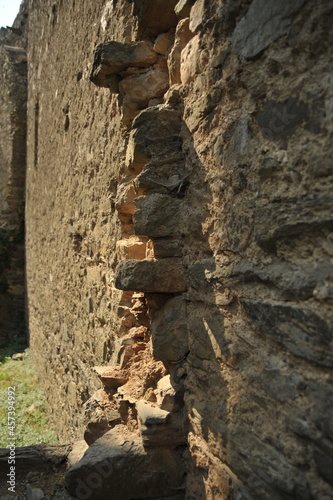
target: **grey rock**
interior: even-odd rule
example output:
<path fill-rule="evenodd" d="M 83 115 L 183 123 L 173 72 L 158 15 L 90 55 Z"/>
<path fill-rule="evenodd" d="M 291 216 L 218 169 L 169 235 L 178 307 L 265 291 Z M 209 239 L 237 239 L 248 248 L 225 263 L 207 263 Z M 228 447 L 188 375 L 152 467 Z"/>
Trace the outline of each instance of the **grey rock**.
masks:
<path fill-rule="evenodd" d="M 333 442 L 327 439 L 319 439 L 316 443 L 314 450 L 314 457 L 319 475 L 333 487 L 333 473 L 332 475 L 333 467 Z"/>
<path fill-rule="evenodd" d="M 186 291 L 187 288 L 185 275 L 181 260 L 176 258 L 164 259 L 158 261 L 154 260 L 126 260 L 119 263 L 116 270 L 116 288 L 123 290 L 148 292 L 167 293 L 180 293 Z"/>
<path fill-rule="evenodd" d="M 321 365 L 333 367 L 332 328 L 320 317 L 312 310 L 295 306 L 291 306 L 283 304 L 278 304 L 240 299 L 240 301 L 245 311 L 255 326 L 264 334 L 296 355 Z"/>
<path fill-rule="evenodd" d="M 288 237 L 291 243 L 293 238 L 313 230 L 315 228 L 331 227 L 333 223 L 333 215 L 332 208 L 333 198 L 331 194 L 321 193 L 316 193 L 301 199 L 286 199 L 277 201 L 258 209 L 255 218 L 255 236 L 258 244 L 268 251 L 275 252 L 277 239 Z"/>
<path fill-rule="evenodd" d="M 253 0 L 247 12 L 237 25 L 232 37 L 232 43 L 244 58 L 252 58 L 261 52 L 271 44 L 275 40 L 287 32 L 291 24 L 293 17 L 304 4 L 306 0 L 296 0 L 292 1 L 288 0 Z"/>
<path fill-rule="evenodd" d="M 140 420 L 143 425 L 164 424 L 168 415 L 171 413 L 158 407 L 154 406 L 147 401 L 143 400 L 139 400 L 136 404 L 137 413 Z"/>
<path fill-rule="evenodd" d="M 164 362 L 180 360 L 188 351 L 187 315 L 186 302 L 182 296 L 177 296 L 168 301 L 163 308 L 157 311 L 152 318 L 151 327 L 152 353 L 155 358 Z"/>
<path fill-rule="evenodd" d="M 163 258 L 178 257 L 182 257 L 183 254 L 182 249 L 182 244 L 180 240 L 170 239 L 168 238 L 164 239 L 160 238 L 154 240 L 154 254 L 156 259 Z"/>
<path fill-rule="evenodd" d="M 333 266 L 327 262 L 321 262 L 314 268 L 296 265 L 289 262 L 278 260 L 264 266 L 258 266 L 248 262 L 244 261 L 234 266 L 230 272 L 214 273 L 218 280 L 233 286 L 246 283 L 248 289 L 249 284 L 253 285 L 253 292 L 257 294 L 257 283 L 265 284 L 270 287 L 273 285 L 282 295 L 282 297 L 288 300 L 303 300 L 311 298 L 318 282 L 330 276 L 333 271 Z"/>
<path fill-rule="evenodd" d="M 113 92 L 117 85 L 115 76 L 129 67 L 146 67 L 150 66 L 156 62 L 158 57 L 153 50 L 151 43 L 144 41 L 133 43 L 122 43 L 113 41 L 107 43 L 101 44 L 97 46 L 94 52 L 94 62 L 90 80 L 96 85 L 110 88 Z M 118 84 L 120 79 L 119 77 Z"/>
<path fill-rule="evenodd" d="M 180 134 L 181 126 L 181 119 L 178 113 L 165 105 L 161 105 L 142 111 L 133 121 L 127 156 L 128 168 L 132 173 L 139 174 L 146 163 L 153 161 L 153 166 L 174 164 L 178 162 L 182 159 Z"/>
<path fill-rule="evenodd" d="M 135 210 L 133 218 L 134 226 L 134 231 L 136 235 L 145 235 L 154 238 L 180 235 L 182 231 L 182 204 L 179 200 L 163 194 L 152 193 L 146 196 L 141 196 L 135 199 Z"/>
<path fill-rule="evenodd" d="M 27 484 L 26 489 L 27 500 L 41 500 L 45 498 L 44 494 L 42 490 L 43 489 L 31 487 L 29 484 Z"/>
<path fill-rule="evenodd" d="M 141 439 L 138 435 L 127 431 L 126 427 L 118 426 L 91 445 L 81 460 L 67 471 L 65 481 L 66 487 L 70 494 L 77 498 L 83 497 L 87 500 L 108 500 L 113 497 L 119 500 L 129 500 L 135 498 L 141 498 L 165 496 L 173 495 L 181 485 L 184 472 L 184 466 L 178 452 L 165 448 L 155 448 L 144 450 Z"/>
<path fill-rule="evenodd" d="M 272 140 L 276 140 L 285 139 L 291 135 L 299 125 L 309 120 L 309 108 L 308 104 L 294 98 L 290 98 L 282 102 L 268 101 L 264 103 L 263 107 L 258 111 L 256 116 L 259 125 L 264 136 Z"/>

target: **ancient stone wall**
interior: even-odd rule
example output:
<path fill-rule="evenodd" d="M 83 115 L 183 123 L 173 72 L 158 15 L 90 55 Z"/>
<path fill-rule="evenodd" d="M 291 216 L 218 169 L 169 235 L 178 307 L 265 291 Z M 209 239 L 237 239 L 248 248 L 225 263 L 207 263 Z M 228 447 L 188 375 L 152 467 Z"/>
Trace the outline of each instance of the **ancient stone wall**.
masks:
<path fill-rule="evenodd" d="M 143 1 L 49 2 L 30 0 L 29 21 L 28 177 L 27 182 L 27 266 L 31 346 L 47 389 L 50 410 L 63 440 L 84 435 L 89 448 L 84 457 L 67 472 L 67 488 L 76 498 L 106 499 L 113 493 L 118 500 L 134 498 L 241 499 L 271 500 L 312 499 L 327 500 L 332 497 L 332 363 L 332 186 L 331 141 L 332 81 L 329 52 L 332 41 L 332 7 L 329 1 L 218 0 Z"/>
<path fill-rule="evenodd" d="M 24 202 L 26 159 L 26 126 L 27 78 L 27 70 L 25 46 L 25 39 L 21 28 L 25 23 L 26 6 L 22 5 L 21 11 L 12 29 L 1 28 L 0 35 L 0 62 L 1 66 L 0 83 L 0 102 L 1 116 L 0 139 L 0 340 L 2 344 L 14 341 L 15 337 L 25 337 L 25 280 L 24 257 Z"/>

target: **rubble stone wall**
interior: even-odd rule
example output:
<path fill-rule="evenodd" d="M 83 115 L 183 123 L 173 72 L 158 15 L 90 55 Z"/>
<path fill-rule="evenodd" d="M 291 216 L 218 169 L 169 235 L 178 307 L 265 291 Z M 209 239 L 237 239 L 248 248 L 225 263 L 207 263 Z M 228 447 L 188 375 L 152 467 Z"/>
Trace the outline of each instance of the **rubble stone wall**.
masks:
<path fill-rule="evenodd" d="M 89 447 L 84 458 L 69 470 L 66 485 L 72 496 L 82 487 L 91 492 L 86 498 L 103 499 L 116 488 L 118 500 L 134 498 L 136 480 L 156 461 L 171 479 L 164 485 L 158 466 L 147 482 L 146 496 L 195 499 L 327 500 L 332 497 L 332 403 L 333 399 L 332 302 L 332 79 L 329 52 L 332 41 L 332 7 L 329 1 L 220 0 L 143 1 L 49 2 L 30 0 L 29 21 L 28 171 L 27 176 L 27 268 L 31 347 L 47 389 L 50 412 L 63 440 L 84 436 Z M 92 462 L 103 470 L 110 444 L 117 474 L 107 471 L 95 485 L 85 483 Z M 136 473 L 133 489 L 124 480 L 134 469 Z"/>

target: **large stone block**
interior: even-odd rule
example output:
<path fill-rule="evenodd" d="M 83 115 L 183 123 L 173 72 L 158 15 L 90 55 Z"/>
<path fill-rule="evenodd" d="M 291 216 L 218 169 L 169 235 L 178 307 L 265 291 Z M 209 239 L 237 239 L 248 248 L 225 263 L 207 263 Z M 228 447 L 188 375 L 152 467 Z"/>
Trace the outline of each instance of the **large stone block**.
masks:
<path fill-rule="evenodd" d="M 122 426 L 117 426 L 91 445 L 81 460 L 67 471 L 65 482 L 67 490 L 76 498 L 83 498 L 87 500 L 108 500 L 112 498 L 119 500 L 129 500 L 135 498 L 146 498 L 172 496 L 181 485 L 184 472 L 184 467 L 179 454 L 167 448 L 156 448 L 144 450 L 140 436 L 130 433 Z"/>
<path fill-rule="evenodd" d="M 135 200 L 135 210 L 133 218 L 135 235 L 144 235 L 155 238 L 180 235 L 183 231 L 182 216 L 182 203 L 175 198 L 166 195 L 154 193 L 147 196 L 141 196 Z"/>
<path fill-rule="evenodd" d="M 153 107 L 143 111 L 137 116 L 133 122 L 129 143 L 126 155 L 126 160 L 129 170 L 136 174 L 140 172 L 145 164 L 153 158 L 155 163 L 168 164 L 173 163 L 181 158 L 181 142 L 180 138 L 181 122 L 181 118 L 177 112 L 163 105 Z"/>
<path fill-rule="evenodd" d="M 310 309 L 280 304 L 247 300 L 248 299 L 239 299 L 245 311 L 256 327 L 264 334 L 296 355 L 321 365 L 332 367 L 333 363 L 332 327 L 323 319 Z"/>
<path fill-rule="evenodd" d="M 184 270 L 181 259 L 173 258 L 158 261 L 154 260 L 127 260 L 119 263 L 116 270 L 116 288 L 123 290 L 163 293 L 178 293 L 186 291 L 186 279 Z"/>
<path fill-rule="evenodd" d="M 186 302 L 182 296 L 177 296 L 168 301 L 164 307 L 155 313 L 151 325 L 152 347 L 152 353 L 155 358 L 164 362 L 180 360 L 188 351 L 187 313 Z"/>
<path fill-rule="evenodd" d="M 172 49 L 168 57 L 168 64 L 170 79 L 170 85 L 181 83 L 181 73 L 180 69 L 181 63 L 181 55 L 182 51 L 188 43 L 193 37 L 193 33 L 189 30 L 189 19 L 187 18 L 180 21 L 177 26 L 175 36 L 175 41 Z"/>
<path fill-rule="evenodd" d="M 279 0 L 278 2 L 274 0 L 254 0 L 251 4 L 247 12 L 237 25 L 232 38 L 232 43 L 244 58 L 252 58 L 261 52 L 266 48 L 274 41 L 288 31 L 294 16 L 304 4 L 306 0 Z"/>
<path fill-rule="evenodd" d="M 115 76 L 129 67 L 149 67 L 157 61 L 158 55 L 154 51 L 151 43 L 144 41 L 133 43 L 123 43 L 112 41 L 97 46 L 94 52 L 94 60 L 92 72 L 90 78 L 94 85 L 111 88 L 112 92 L 117 92 L 115 85 Z M 118 84 L 120 79 L 119 77 Z"/>

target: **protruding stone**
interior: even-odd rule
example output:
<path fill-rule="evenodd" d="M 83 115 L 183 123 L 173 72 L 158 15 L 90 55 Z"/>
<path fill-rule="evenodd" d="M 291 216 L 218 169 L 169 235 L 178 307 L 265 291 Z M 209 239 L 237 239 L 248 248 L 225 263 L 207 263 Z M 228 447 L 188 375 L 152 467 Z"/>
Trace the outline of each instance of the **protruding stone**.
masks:
<path fill-rule="evenodd" d="M 184 465 L 178 452 L 165 447 L 153 448 L 145 450 L 140 436 L 134 433 L 129 433 L 125 427 L 119 425 L 107 433 L 90 446 L 82 459 L 75 465 L 68 470 L 65 480 L 67 489 L 72 496 L 89 500 L 108 500 L 112 498 L 119 500 L 129 500 L 135 498 L 150 498 L 172 496 L 181 486 L 184 473 Z"/>
<path fill-rule="evenodd" d="M 105 386 L 111 389 L 116 389 L 126 383 L 127 379 L 121 371 L 114 369 L 110 367 L 102 366 L 95 366 L 93 369 L 97 374 L 100 379 Z"/>
<path fill-rule="evenodd" d="M 134 120 L 130 137 L 128 149 L 126 155 L 126 162 L 130 171 L 138 175 L 146 163 L 153 159 L 155 164 L 169 164 L 173 163 L 181 158 L 181 142 L 179 137 L 181 128 L 181 119 L 178 113 L 167 106 L 162 105 L 142 111 Z"/>
<path fill-rule="evenodd" d="M 156 39 L 154 45 L 154 51 L 162 55 L 166 55 L 170 52 L 173 40 L 173 38 L 172 33 L 161 33 Z"/>
<path fill-rule="evenodd" d="M 69 467 L 70 467 L 76 464 L 81 459 L 88 448 L 88 445 L 85 440 L 80 440 L 82 441 L 75 442 L 71 451 L 68 456 L 67 461 Z"/>
<path fill-rule="evenodd" d="M 127 260 L 119 263 L 116 270 L 116 285 L 117 289 L 126 290 L 147 292 L 168 293 L 178 293 L 186 291 L 186 280 L 184 270 L 181 259 L 164 259 L 159 261 L 153 260 Z"/>
<path fill-rule="evenodd" d="M 186 302 L 182 296 L 177 296 L 168 301 L 165 306 L 154 314 L 151 325 L 152 347 L 152 353 L 155 358 L 164 362 L 168 362 L 180 360 L 188 351 L 187 315 Z"/>
<path fill-rule="evenodd" d="M 160 379 L 157 385 L 157 389 L 154 391 L 156 396 L 156 401 L 159 407 L 164 410 L 171 412 L 174 408 L 176 391 L 173 385 L 172 387 L 170 373 L 161 379 Z"/>
<path fill-rule="evenodd" d="M 159 258 L 182 257 L 183 254 L 181 241 L 179 239 L 159 238 L 153 242 L 154 254 L 155 258 L 159 259 Z"/>
<path fill-rule="evenodd" d="M 136 407 L 138 414 L 140 420 L 143 425 L 154 425 L 152 424 L 159 425 L 164 424 L 169 413 L 168 411 L 159 408 L 155 406 L 144 400 L 141 400 L 136 403 Z"/>
<path fill-rule="evenodd" d="M 194 1 L 195 0 L 179 0 L 175 7 L 175 12 L 178 18 L 184 18 L 189 17 Z"/>
<path fill-rule="evenodd" d="M 136 196 L 133 183 L 134 182 L 130 181 L 121 183 L 118 187 L 115 203 L 116 209 L 117 207 L 118 212 L 128 214 L 134 214 L 134 199 Z"/>
<path fill-rule="evenodd" d="M 143 441 L 144 447 L 177 446 L 186 442 L 183 426 L 182 413 L 176 413 L 172 414 L 153 405 L 146 401 L 142 400 L 136 404 L 138 413 L 139 423 L 139 428 Z"/>
<path fill-rule="evenodd" d="M 135 210 L 133 218 L 134 226 L 134 232 L 138 235 L 144 235 L 157 238 L 159 237 L 174 236 L 180 235 L 182 232 L 182 203 L 178 200 L 169 196 L 155 193 L 147 196 L 140 196 L 135 201 Z"/>
<path fill-rule="evenodd" d="M 169 75 L 170 85 L 178 84 L 181 83 L 181 75 L 180 71 L 181 57 L 181 53 L 182 51 L 193 36 L 193 34 L 189 28 L 189 19 L 187 18 L 180 21 L 177 26 L 175 36 L 175 40 L 174 45 L 168 57 L 168 61 Z"/>
<path fill-rule="evenodd" d="M 94 62 L 92 72 L 90 78 L 93 83 L 98 86 L 110 88 L 113 92 L 117 89 L 116 80 L 118 78 L 118 84 L 120 79 L 116 75 L 130 67 L 149 67 L 157 61 L 158 56 L 153 50 L 151 43 L 144 41 L 133 43 L 123 43 L 112 41 L 107 43 L 98 45 L 94 52 Z"/>
<path fill-rule="evenodd" d="M 122 95 L 122 119 L 125 124 L 132 120 L 143 109 L 148 106 L 149 101 L 155 98 L 161 98 L 167 90 L 169 85 L 169 77 L 166 68 L 155 68 L 142 74 L 136 75 L 136 74 L 128 76 L 121 81 L 119 85 L 119 90 Z"/>

